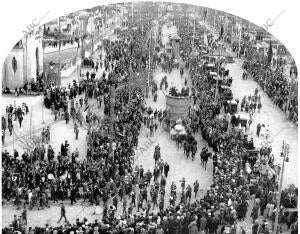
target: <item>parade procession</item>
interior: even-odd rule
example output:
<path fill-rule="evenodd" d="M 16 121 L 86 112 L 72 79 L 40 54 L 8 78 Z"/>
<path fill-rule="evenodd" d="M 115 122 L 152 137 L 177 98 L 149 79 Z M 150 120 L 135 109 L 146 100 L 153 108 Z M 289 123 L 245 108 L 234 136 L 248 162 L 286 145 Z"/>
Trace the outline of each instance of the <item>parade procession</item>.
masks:
<path fill-rule="evenodd" d="M 46 23 L 17 42 L 4 62 L 2 72 L 2 233 L 55 234 L 66 233 L 109 234 L 223 234 L 298 233 L 298 74 L 294 59 L 285 46 L 266 30 L 246 20 L 225 12 L 194 5 L 160 2 L 130 2 L 101 6 L 70 13 Z"/>

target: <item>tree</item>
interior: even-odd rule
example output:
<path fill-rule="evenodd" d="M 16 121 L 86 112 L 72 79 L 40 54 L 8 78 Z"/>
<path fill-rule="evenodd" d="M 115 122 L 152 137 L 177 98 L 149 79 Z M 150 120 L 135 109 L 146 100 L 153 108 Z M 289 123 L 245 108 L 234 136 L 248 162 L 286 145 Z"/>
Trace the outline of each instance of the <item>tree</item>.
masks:
<path fill-rule="evenodd" d="M 270 41 L 268 53 L 268 64 L 270 65 L 272 61 L 273 52 L 272 47 L 272 42 Z"/>

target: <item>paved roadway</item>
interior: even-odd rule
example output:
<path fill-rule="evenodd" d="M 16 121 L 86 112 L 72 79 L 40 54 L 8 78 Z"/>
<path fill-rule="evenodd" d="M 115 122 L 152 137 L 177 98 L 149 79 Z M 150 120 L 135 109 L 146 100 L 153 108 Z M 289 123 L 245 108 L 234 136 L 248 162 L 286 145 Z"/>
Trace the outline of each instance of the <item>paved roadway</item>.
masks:
<path fill-rule="evenodd" d="M 170 166 L 170 171 L 167 180 L 166 198 L 165 202 L 168 203 L 169 199 L 170 185 L 173 180 L 176 183 L 179 189 L 179 182 L 184 176 L 186 179 L 188 184 L 192 185 L 196 178 L 198 179 L 202 189 L 199 192 L 197 199 L 203 196 L 207 187 L 211 184 L 212 178 L 212 163 L 209 161 L 206 172 L 200 165 L 200 160 L 198 156 L 195 161 L 187 160 L 183 153 L 183 149 L 177 150 L 175 142 L 171 140 L 169 133 L 167 132 L 160 126 L 155 135 L 156 142 L 161 145 L 162 158 L 168 162 Z M 51 143 L 56 148 L 55 153 L 59 149 L 60 143 L 69 138 L 72 150 L 78 147 L 81 155 L 85 155 L 86 146 L 85 139 L 86 130 L 81 129 L 79 135 L 79 140 L 77 141 L 71 140 L 75 137 L 72 127 L 65 124 L 63 120 L 51 127 Z M 55 225 L 57 221 L 60 207 L 57 205 L 51 205 L 51 208 L 44 210 L 34 210 L 28 212 L 29 225 L 39 225 L 42 223 L 47 223 L 51 225 Z M 67 205 L 67 216 L 70 221 L 75 221 L 77 217 L 86 217 L 90 220 L 102 218 L 98 215 L 93 215 L 95 207 L 86 207 L 87 203 L 83 204 L 78 203 L 73 206 Z M 170 86 L 174 85 L 180 89 L 184 84 L 184 79 L 189 77 L 186 71 L 183 78 L 180 77 L 179 70 L 173 70 L 171 74 L 166 74 L 161 72 L 161 68 L 160 67 L 154 71 L 154 79 L 159 86 L 160 79 L 165 75 L 167 75 Z M 143 165 L 145 170 L 150 169 L 153 171 L 154 159 L 153 161 L 154 144 L 147 151 L 136 156 L 136 165 Z M 164 109 L 165 107 L 166 99 L 162 91 L 158 91 L 158 101 L 154 103 L 151 95 L 146 101 L 147 105 L 151 105 L 153 108 Z M 5 225 L 12 221 L 13 215 L 17 212 L 14 207 L 9 204 L 5 204 L 3 207 L 3 213 L 2 220 Z M 140 136 L 138 149 L 147 141 L 145 129 L 143 126 Z M 206 143 L 202 141 L 200 134 L 195 139 L 197 139 L 199 148 L 204 147 L 202 146 Z M 118 209 L 117 216 L 121 214 L 121 209 Z M 187 85 L 191 86 L 190 81 Z M 191 200 L 195 200 L 194 196 Z"/>
<path fill-rule="evenodd" d="M 258 138 L 256 135 L 256 127 L 258 123 L 262 124 L 269 125 L 270 133 L 271 137 L 270 142 L 275 159 L 275 163 L 281 165 L 282 159 L 280 156 L 282 144 L 283 141 L 287 142 L 290 146 L 290 162 L 285 163 L 285 168 L 283 181 L 283 185 L 287 186 L 290 184 L 298 184 L 298 130 L 295 124 L 287 120 L 285 114 L 276 106 L 273 103 L 256 82 L 250 78 L 247 80 L 243 80 L 242 77 L 243 70 L 241 66 L 242 64 L 242 60 L 236 58 L 236 63 L 228 64 L 229 73 L 233 78 L 232 90 L 234 97 L 241 99 L 245 96 L 253 95 L 256 88 L 258 89 L 261 96 L 262 108 L 261 113 L 255 113 L 253 123 L 250 128 L 249 132 L 255 143 L 255 146 L 261 147 L 261 143 L 266 140 L 262 137 Z"/>
<path fill-rule="evenodd" d="M 235 58 L 235 63 L 226 65 L 229 70 L 229 76 L 233 76 L 233 83 L 231 88 L 234 96 L 240 100 L 245 96 L 249 96 L 249 94 L 254 94 L 254 90 L 257 88 L 261 96 L 262 106 L 261 114 L 255 113 L 254 120 L 249 132 L 255 143 L 255 146 L 261 147 L 261 143 L 267 141 L 261 137 L 259 139 L 256 135 L 256 127 L 258 123 L 262 124 L 269 125 L 270 133 L 271 137 L 269 143 L 272 147 L 272 151 L 274 155 L 276 164 L 282 164 L 282 159 L 280 156 L 282 144 L 283 141 L 287 142 L 290 146 L 290 162 L 285 163 L 285 169 L 284 173 L 283 184 L 285 187 L 291 184 L 298 185 L 298 129 L 295 124 L 287 120 L 286 116 L 283 111 L 279 109 L 263 91 L 257 83 L 253 79 L 243 80 L 242 76 L 243 71 L 242 67 L 243 60 Z M 203 21 L 200 22 L 213 32 L 214 38 L 218 37 L 218 32 L 217 32 Z M 227 47 L 227 51 L 235 55 L 231 50 Z"/>
<path fill-rule="evenodd" d="M 154 137 L 155 143 L 145 152 L 136 156 L 136 165 L 143 165 L 146 170 L 149 169 L 153 170 L 153 153 L 156 142 L 161 145 L 162 158 L 170 163 L 170 172 L 167 181 L 166 195 L 169 195 L 169 187 L 172 180 L 179 184 L 179 180 L 184 176 L 187 180 L 187 184 L 191 184 L 196 178 L 200 181 L 201 190 L 198 199 L 204 194 L 206 188 L 211 184 L 212 178 L 212 164 L 209 160 L 207 172 L 201 167 L 199 157 L 193 162 L 187 160 L 183 154 L 182 150 L 177 150 L 175 143 L 170 138 L 169 134 L 160 127 Z M 261 114 L 255 114 L 254 119 L 254 123 L 249 131 L 254 133 L 257 122 L 269 124 L 274 140 L 272 144 L 274 154 L 278 163 L 279 158 L 278 155 L 281 145 L 282 139 L 288 141 L 291 146 L 291 156 L 290 163 L 287 164 L 284 182 L 286 185 L 290 183 L 297 183 L 298 179 L 297 166 L 297 156 L 298 150 L 296 141 L 298 137 L 297 130 L 290 122 L 285 121 L 284 115 L 278 108 L 273 105 L 268 97 L 259 89 L 262 95 L 262 100 L 263 108 Z M 236 63 L 226 65 L 230 72 L 230 76 L 233 76 L 233 81 L 232 88 L 234 96 L 240 98 L 253 92 L 258 85 L 253 80 L 241 80 L 242 71 L 241 66 L 241 61 L 236 60 Z M 40 225 L 41 223 L 56 224 L 60 210 L 59 205 L 55 205 L 50 208 L 45 210 L 34 210 L 28 212 L 29 225 Z M 100 219 L 102 215 L 93 215 L 95 207 L 86 207 L 85 204 L 78 203 L 73 206 L 67 205 L 67 216 L 70 221 L 75 221 L 77 217 L 86 217 L 91 221 L 95 219 Z M 63 121 L 56 128 L 52 129 L 56 143 L 58 143 L 64 140 L 67 134 L 71 140 L 74 135 L 71 127 L 65 129 Z M 2 221 L 5 226 L 12 221 L 13 215 L 16 213 L 15 208 L 7 204 L 3 206 Z M 165 97 L 162 91 L 158 90 L 158 101 L 154 103 L 151 95 L 146 101 L 147 105 L 151 105 L 155 109 L 165 109 Z M 171 74 L 167 74 L 170 87 L 172 83 L 178 87 L 183 85 L 184 79 L 180 77 L 179 70 L 173 70 Z M 84 138 L 84 132 L 80 131 L 79 141 L 71 141 L 71 148 L 78 147 L 85 147 Z M 251 233 L 251 220 L 249 217 L 251 211 L 249 208 L 247 217 L 244 222 L 238 223 L 238 226 L 243 225 L 248 233 Z M 146 135 L 144 126 L 140 132 L 139 144 L 138 148 L 148 141 Z M 164 75 L 159 68 L 154 71 L 154 79 L 158 84 Z M 201 138 L 200 133 L 196 137 L 199 148 L 206 144 Z M 262 140 L 253 135 L 256 145 L 259 145 Z M 116 216 L 120 215 L 120 209 Z M 188 77 L 186 71 L 184 75 Z M 64 134 L 60 134 L 63 130 Z M 252 203 L 250 202 L 250 209 Z"/>

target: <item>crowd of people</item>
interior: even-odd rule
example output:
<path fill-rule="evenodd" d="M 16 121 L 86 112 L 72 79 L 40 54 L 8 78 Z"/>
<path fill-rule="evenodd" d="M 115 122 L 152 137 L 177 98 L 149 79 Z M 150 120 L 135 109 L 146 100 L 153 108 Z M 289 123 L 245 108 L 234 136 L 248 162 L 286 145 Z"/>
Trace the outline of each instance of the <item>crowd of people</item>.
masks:
<path fill-rule="evenodd" d="M 171 87 L 170 87 L 169 91 L 169 95 L 173 96 L 174 97 L 188 97 L 189 95 L 189 87 L 184 87 L 180 90 L 182 91 L 178 91 L 175 86 Z"/>
<path fill-rule="evenodd" d="M 138 143 L 139 132 L 143 124 L 149 128 L 154 127 L 155 120 L 163 118 L 166 114 L 160 111 L 155 112 L 150 108 L 145 107 L 142 93 L 136 90 L 132 92 L 126 90 L 116 95 L 115 103 L 110 102 L 110 94 L 106 93 L 104 104 L 106 118 L 98 129 L 89 127 L 87 137 L 87 158 L 81 161 L 78 149 L 71 153 L 68 141 L 62 144 L 55 161 L 54 150 L 49 146 L 47 153 L 47 161 L 43 156 L 47 152 L 38 149 L 20 156 L 16 150 L 12 156 L 6 150 L 2 155 L 2 183 L 3 199 L 8 200 L 12 199 L 19 208 L 23 207 L 26 215 L 26 206 L 43 208 L 49 206 L 49 201 L 57 202 L 63 200 L 70 200 L 71 205 L 82 199 L 92 205 L 104 205 L 102 219 L 91 222 L 78 220 L 73 224 L 67 221 L 67 215 L 63 204 L 61 208 L 61 216 L 66 222 L 65 226 L 55 227 L 50 226 L 29 228 L 28 233 L 154 233 L 159 234 L 188 233 L 195 234 L 199 232 L 206 233 L 245 233 L 244 227 L 238 227 L 238 221 L 244 220 L 249 206 L 253 203 L 251 214 L 253 220 L 252 233 L 270 233 L 268 222 L 274 223 L 276 209 L 280 209 L 280 223 L 286 223 L 293 231 L 297 230 L 297 214 L 288 215 L 285 209 L 297 207 L 297 188 L 291 187 L 283 193 L 281 207 L 276 207 L 278 184 L 278 170 L 271 159 L 271 149 L 262 149 L 258 155 L 253 155 L 248 151 L 254 148 L 253 139 L 249 140 L 246 133 L 242 132 L 237 120 L 229 129 L 228 122 L 225 118 L 219 118 L 223 100 L 220 95 L 214 103 L 213 84 L 209 81 L 207 72 L 199 65 L 200 57 L 188 59 L 188 67 L 195 90 L 192 94 L 192 104 L 193 108 L 184 124 L 188 133 L 184 140 L 176 139 L 178 149 L 182 143 L 184 152 L 188 159 L 190 152 L 193 158 L 198 148 L 193 136 L 200 129 L 203 138 L 211 149 L 203 148 L 200 154 L 205 169 L 208 158 L 212 158 L 213 170 L 213 184 L 207 188 L 203 198 L 191 201 L 192 192 L 197 196 L 200 182 L 196 181 L 191 185 L 187 185 L 184 177 L 180 182 L 180 187 L 173 182 L 171 186 L 169 205 L 166 201 L 166 179 L 171 169 L 160 152 L 160 146 L 156 145 L 153 157 L 155 162 L 154 168 L 145 171 L 142 166 L 134 166 L 134 153 Z M 72 100 L 83 92 L 92 94 L 85 97 L 86 107 L 88 107 L 88 98 L 94 97 L 95 91 L 106 89 L 112 84 L 114 73 L 128 72 L 121 65 L 129 66 L 129 56 L 132 61 L 130 66 L 136 72 L 146 68 L 146 57 L 141 55 L 140 45 L 135 45 L 137 39 L 129 36 L 117 42 L 105 47 L 107 56 L 106 64 L 116 64 L 112 69 L 108 81 L 103 81 L 104 86 L 96 88 L 102 81 L 93 81 L 91 86 L 89 79 L 83 83 L 82 90 L 76 82 L 68 90 L 53 88 L 45 91 L 45 104 L 47 108 L 68 112 L 68 100 Z M 15 217 L 12 227 L 3 228 L 3 234 L 23 230 Z M 121 202 L 123 210 L 122 215 L 116 218 L 116 212 Z M 264 216 L 263 224 L 258 221 L 259 210 Z M 114 103 L 114 117 L 109 110 Z M 268 172 L 261 171 L 262 167 L 270 168 Z M 34 165 L 39 162 L 38 171 Z M 153 211 L 158 205 L 159 211 Z M 132 212 L 135 206 L 138 212 Z M 116 121 L 111 123 L 112 116 Z M 22 219 L 27 221 L 25 214 Z M 190 51 L 185 46 L 183 50 Z"/>
<path fill-rule="evenodd" d="M 6 112 L 5 116 L 2 116 L 2 144 L 6 143 L 5 142 L 6 133 L 6 129 L 8 129 L 10 137 L 13 133 L 14 127 L 14 121 L 18 121 L 19 126 L 21 129 L 24 116 L 27 115 L 29 112 L 29 108 L 26 103 L 22 103 L 22 106 L 18 106 L 11 104 L 7 106 L 6 107 Z"/>
<path fill-rule="evenodd" d="M 15 97 L 19 97 L 22 94 L 27 94 L 31 95 L 38 94 L 43 91 L 45 86 L 46 86 L 44 80 L 45 80 L 44 73 L 40 74 L 42 75 L 37 75 L 36 80 L 33 77 L 30 81 L 26 81 L 23 87 L 17 87 L 14 89 L 14 93 Z M 13 91 L 11 90 L 7 87 L 3 87 L 2 89 L 2 93 L 5 94 L 13 94 Z"/>
<path fill-rule="evenodd" d="M 44 42 L 46 47 L 54 47 L 54 48 L 58 47 L 59 43 L 59 41 L 55 40 L 48 40 Z M 62 40 L 61 42 L 61 46 L 63 47 L 67 45 L 73 45 L 74 43 L 78 43 L 78 39 L 72 40 L 74 39 L 69 39 L 71 40 Z"/>
<path fill-rule="evenodd" d="M 293 84 L 296 88 L 295 82 L 292 81 L 284 74 L 282 66 L 276 65 L 275 69 L 267 65 L 262 64 L 254 60 L 248 60 L 243 63 L 243 68 L 252 76 L 255 81 L 257 81 L 264 91 L 267 93 L 269 97 L 280 109 L 284 111 L 288 110 L 289 114 L 288 119 L 296 123 L 298 120 L 298 95 L 296 90 L 289 87 Z"/>
<path fill-rule="evenodd" d="M 116 123 L 116 134 L 125 134 L 117 143 L 116 149 L 114 151 L 114 159 L 110 158 L 110 149 L 107 145 L 109 139 L 100 134 L 102 132 L 89 132 L 87 160 L 79 161 L 79 157 L 78 148 L 71 154 L 67 140 L 61 147 L 61 151 L 55 156 L 51 144 L 46 152 L 45 149 L 36 149 L 29 153 L 25 152 L 21 155 L 16 151 L 12 156 L 6 151 L 2 153 L 3 157 L 2 166 L 5 171 L 3 174 L 3 198 L 8 200 L 13 199 L 15 204 L 20 206 L 21 200 L 28 204 L 31 209 L 35 206 L 42 207 L 48 206 L 49 200 L 57 201 L 71 198 L 71 204 L 75 199 L 82 198 L 86 198 L 92 203 L 98 201 L 99 197 L 104 197 L 114 186 L 105 186 L 116 176 L 119 180 L 132 171 L 131 164 L 131 156 L 133 153 L 133 148 L 137 143 L 139 124 L 141 121 L 140 106 L 142 98 L 137 95 L 130 100 L 128 108 L 121 104 L 119 112 L 119 122 Z M 35 162 L 40 161 L 40 170 L 35 172 Z M 130 142 L 124 141 L 129 134 L 132 139 Z M 131 109 L 136 108 L 136 112 L 129 112 L 129 107 Z M 101 175 L 100 176 L 98 169 L 103 168 Z M 106 187 L 107 192 L 99 192 Z M 94 186 L 99 182 L 99 187 Z M 53 160 L 57 157 L 57 161 Z M 71 197 L 67 194 L 71 193 Z M 124 125 L 128 126 L 125 129 Z"/>
<path fill-rule="evenodd" d="M 217 183 L 217 191 L 223 191 L 227 189 L 234 191 L 234 194 L 240 194 L 238 199 L 231 198 L 229 194 L 218 194 L 218 198 L 227 196 L 230 202 L 236 203 L 235 210 L 237 219 L 241 219 L 245 217 L 245 211 L 247 208 L 250 196 L 254 194 L 257 204 L 253 207 L 260 206 L 265 203 L 261 202 L 265 195 L 271 197 L 267 203 L 276 205 L 276 194 L 278 187 L 278 181 L 275 173 L 271 175 L 267 174 L 263 175 L 259 169 L 262 164 L 267 164 L 271 169 L 275 167 L 270 159 L 271 155 L 270 151 L 267 150 L 268 160 L 264 163 L 260 162 L 260 157 L 252 157 L 247 150 L 249 143 L 247 135 L 242 133 L 240 129 L 235 128 L 228 133 L 226 121 L 215 117 L 220 113 L 220 105 L 212 103 L 213 93 L 210 88 L 206 89 L 204 87 L 209 87 L 209 83 L 205 84 L 206 79 L 205 74 L 202 77 L 202 83 L 199 79 L 194 81 L 197 85 L 201 92 L 200 104 L 200 108 L 202 111 L 202 116 L 200 113 L 200 125 L 203 138 L 207 140 L 210 146 L 216 151 L 218 156 L 216 160 L 214 160 L 214 179 L 223 183 Z M 250 166 L 251 170 L 245 177 L 245 171 L 246 165 Z M 255 221 L 258 217 L 256 213 L 256 207 L 252 213 Z M 275 212 L 273 210 L 271 219 L 274 223 Z M 198 70 L 201 74 L 201 69 L 196 66 L 193 67 Z M 225 173 L 231 176 L 222 177 Z M 282 212 L 281 215 L 282 221 L 284 216 Z M 256 91 L 254 98 L 258 96 Z M 192 74 L 197 72 L 191 71 Z M 242 208 L 240 211 L 237 207 Z"/>

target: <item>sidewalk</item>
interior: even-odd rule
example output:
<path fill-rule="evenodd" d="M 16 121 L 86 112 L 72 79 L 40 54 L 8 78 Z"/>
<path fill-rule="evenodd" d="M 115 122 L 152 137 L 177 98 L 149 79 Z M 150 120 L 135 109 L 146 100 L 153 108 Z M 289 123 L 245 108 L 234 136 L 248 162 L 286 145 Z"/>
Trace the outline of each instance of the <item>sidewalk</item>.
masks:
<path fill-rule="evenodd" d="M 270 130 L 270 144 L 272 147 L 272 152 L 275 158 L 275 164 L 282 164 L 282 159 L 280 156 L 282 144 L 283 141 L 287 142 L 290 146 L 289 162 L 285 164 L 283 183 L 284 188 L 290 184 L 298 185 L 298 132 L 296 126 L 291 122 L 287 120 L 285 115 L 269 98 L 255 81 L 251 79 L 243 80 L 242 77 L 243 70 L 241 66 L 243 62 L 241 59 L 236 59 L 234 63 L 226 65 L 229 70 L 229 76 L 233 76 L 233 82 L 231 87 L 234 97 L 239 99 L 241 101 L 244 95 L 249 96 L 249 94 L 253 95 L 256 88 L 258 89 L 261 96 L 262 109 L 260 113 L 254 113 L 254 119 L 249 131 L 249 136 L 254 139 L 255 146 L 260 148 L 262 143 L 267 141 L 261 137 L 259 139 L 256 135 L 256 127 L 258 123 L 268 125 Z"/>

